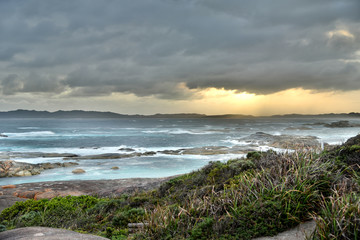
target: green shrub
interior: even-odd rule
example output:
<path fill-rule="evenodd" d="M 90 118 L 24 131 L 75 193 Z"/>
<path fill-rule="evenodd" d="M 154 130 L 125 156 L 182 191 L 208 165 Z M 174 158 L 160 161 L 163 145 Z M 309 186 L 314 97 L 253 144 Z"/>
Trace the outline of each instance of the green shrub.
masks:
<path fill-rule="evenodd" d="M 128 223 L 136 223 L 141 222 L 143 221 L 143 217 L 145 214 L 145 210 L 141 208 L 134 208 L 121 212 L 113 218 L 112 224 L 115 226 L 126 227 Z"/>
<path fill-rule="evenodd" d="M 6 231 L 6 226 L 1 224 L 0 225 L 0 232 Z"/>
<path fill-rule="evenodd" d="M 197 223 L 193 228 L 191 232 L 191 237 L 188 239 L 193 240 L 206 240 L 213 236 L 214 234 L 212 227 L 214 223 L 214 219 L 212 218 L 204 218 L 201 222 Z"/>

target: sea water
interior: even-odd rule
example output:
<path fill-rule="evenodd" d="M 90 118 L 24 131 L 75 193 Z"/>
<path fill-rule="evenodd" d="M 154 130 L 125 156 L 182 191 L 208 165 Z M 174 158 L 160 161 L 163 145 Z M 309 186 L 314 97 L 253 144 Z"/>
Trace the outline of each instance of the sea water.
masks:
<path fill-rule="evenodd" d="M 228 147 L 245 146 L 249 143 L 243 140 L 257 132 L 262 132 L 274 135 L 281 135 L 281 134 L 318 137 L 320 142 L 332 144 L 341 144 L 351 137 L 357 135 L 360 131 L 360 127 L 344 128 L 328 128 L 313 123 L 321 122 L 328 123 L 341 120 L 348 120 L 354 124 L 360 124 L 360 120 L 355 118 L 348 119 L 292 118 L 219 119 L 167 119 L 145 118 L 125 118 L 121 119 L 0 119 L 0 133 L 9 137 L 0 137 L 0 150 L 3 160 L 9 159 L 21 162 L 34 163 L 53 162 L 64 162 L 63 157 L 43 158 L 27 156 L 27 153 L 39 152 L 44 153 L 70 153 L 82 156 L 109 153 L 127 153 L 124 149 L 129 148 L 142 153 L 152 151 L 173 150 L 211 146 L 224 146 Z M 84 179 L 110 179 L 148 177 L 162 177 L 186 173 L 201 168 L 210 161 L 224 161 L 245 156 L 241 154 L 195 155 L 172 155 L 160 153 L 150 156 L 145 156 L 117 159 L 105 159 L 77 160 L 78 166 L 45 170 L 38 176 L 24 177 L 0 178 L 0 184 L 15 184 L 29 182 Z M 73 168 L 82 168 L 87 172 L 83 174 L 72 174 Z M 22 153 L 20 157 L 7 157 L 12 153 Z M 269 146 L 258 146 L 257 150 L 268 150 Z M 115 165 L 119 170 L 111 170 Z"/>

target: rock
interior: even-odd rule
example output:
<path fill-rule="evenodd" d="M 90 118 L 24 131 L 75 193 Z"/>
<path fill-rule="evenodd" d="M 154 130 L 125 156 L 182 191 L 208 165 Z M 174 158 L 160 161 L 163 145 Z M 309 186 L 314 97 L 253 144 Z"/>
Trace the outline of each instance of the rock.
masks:
<path fill-rule="evenodd" d="M 40 157 L 45 158 L 53 158 L 70 157 L 74 157 L 78 156 L 78 155 L 70 153 L 53 153 L 35 152 L 12 152 L 11 155 L 13 157 L 32 158 L 36 158 Z"/>
<path fill-rule="evenodd" d="M 354 137 L 349 138 L 343 145 L 345 146 L 360 145 L 360 134 Z"/>
<path fill-rule="evenodd" d="M 181 154 L 192 155 L 214 155 L 223 154 L 227 154 L 229 149 L 228 147 L 220 146 L 205 146 L 207 147 L 194 148 L 188 149 L 184 149 L 181 153 Z"/>
<path fill-rule="evenodd" d="M 26 199 L 19 198 L 15 196 L 11 195 L 7 195 L 4 191 L 3 195 L 0 196 L 0 213 L 6 208 L 10 207 L 11 206 L 17 202 L 20 201 L 26 201 Z M 0 239 L 2 239 L 1 236 Z"/>
<path fill-rule="evenodd" d="M 98 236 L 87 234 L 82 234 L 68 230 L 51 228 L 41 227 L 28 227 L 26 228 L 19 228 L 7 231 L 1 232 L 0 235 L 0 239 L 9 239 L 18 240 L 22 239 L 31 240 L 39 240 L 43 239 L 50 240 L 72 240 L 76 239 L 81 240 L 104 240 L 108 239 Z"/>
<path fill-rule="evenodd" d="M 152 151 L 147 151 L 149 152 L 141 153 L 140 152 L 140 156 L 151 156 L 156 155 L 156 152 Z"/>
<path fill-rule="evenodd" d="M 84 192 L 80 191 L 72 190 L 68 190 L 70 191 L 58 191 L 59 196 L 63 197 L 68 196 L 77 196 L 86 195 Z"/>
<path fill-rule="evenodd" d="M 358 124 L 350 124 L 349 121 L 345 120 L 340 121 L 334 122 L 333 122 L 329 124 L 324 124 L 325 127 L 332 128 L 343 128 L 356 127 L 360 127 L 360 125 Z"/>
<path fill-rule="evenodd" d="M 46 158 L 62 157 L 75 157 L 79 156 L 77 154 L 67 153 L 44 153 L 40 156 Z"/>
<path fill-rule="evenodd" d="M 16 188 L 16 185 L 5 185 L 1 187 L 3 188 L 2 189 Z"/>
<path fill-rule="evenodd" d="M 6 137 L 4 138 L 8 137 L 8 136 L 4 134 L 0 134 L 0 137 Z"/>
<path fill-rule="evenodd" d="M 184 150 L 186 149 L 179 149 L 177 150 L 168 150 L 158 151 L 158 153 L 170 155 L 178 155 Z"/>
<path fill-rule="evenodd" d="M 157 152 L 157 153 L 171 155 L 211 155 L 230 154 L 228 153 L 237 154 L 243 154 L 247 152 L 247 150 L 241 147 L 236 146 L 229 148 L 231 147 L 221 146 L 204 146 L 206 147 L 191 148 L 185 149 L 169 150 L 165 150 Z"/>
<path fill-rule="evenodd" d="M 41 173 L 43 171 L 49 169 L 78 165 L 78 163 L 71 162 L 63 163 L 46 163 L 34 164 L 19 162 L 14 161 L 10 160 L 5 160 L 7 161 L 0 161 L 0 177 L 19 177 L 37 175 Z"/>
<path fill-rule="evenodd" d="M 115 159 L 128 158 L 136 156 L 136 153 L 128 154 L 109 153 L 108 153 L 105 154 L 91 155 L 80 156 L 76 157 L 67 157 L 62 159 L 65 160 L 91 160 L 96 159 L 94 160 L 101 159 Z"/>
<path fill-rule="evenodd" d="M 135 152 L 135 150 L 131 148 L 121 148 L 117 150 L 120 150 L 118 151 L 131 152 Z"/>
<path fill-rule="evenodd" d="M 259 145 L 257 146 L 266 145 L 272 147 L 287 149 L 296 149 L 304 147 L 309 148 L 317 148 L 321 146 L 320 142 L 317 140 L 318 138 L 314 136 L 306 136 L 284 135 L 273 135 L 262 132 L 258 132 L 256 133 L 251 135 L 247 137 L 245 137 L 241 139 L 239 139 L 248 143 L 253 143 Z"/>
<path fill-rule="evenodd" d="M 254 240 L 303 240 L 310 239 L 311 234 L 314 232 L 316 225 L 315 221 L 310 221 L 308 222 L 302 223 L 300 224 L 296 227 L 287 231 L 278 234 L 278 235 L 271 237 L 261 237 L 253 239 Z"/>
<path fill-rule="evenodd" d="M 120 168 L 116 166 L 115 166 L 110 169 L 114 170 L 118 170 Z"/>
<path fill-rule="evenodd" d="M 35 195 L 39 193 L 39 191 L 18 191 L 13 194 L 13 195 L 20 198 L 33 199 L 35 198 L 33 197 L 37 196 Z"/>
<path fill-rule="evenodd" d="M 131 228 L 144 228 L 144 226 L 148 226 L 150 224 L 146 223 L 145 224 L 143 223 L 128 223 L 128 227 Z"/>
<path fill-rule="evenodd" d="M 16 172 L 14 176 L 19 177 L 28 176 L 32 176 L 31 172 L 27 170 L 22 170 L 18 172 Z"/>
<path fill-rule="evenodd" d="M 77 165 L 80 165 L 78 163 L 74 162 L 64 162 L 66 163 L 62 163 L 62 167 L 69 167 Z"/>
<path fill-rule="evenodd" d="M 314 122 L 316 123 L 311 123 L 305 124 L 303 125 L 316 126 L 324 125 L 327 123 L 321 122 Z"/>
<path fill-rule="evenodd" d="M 55 168 L 55 165 L 50 163 L 44 163 L 40 166 L 42 166 L 42 168 L 46 170 Z"/>
<path fill-rule="evenodd" d="M 127 154 L 111 153 L 100 154 L 94 155 L 87 155 L 75 157 L 68 157 L 62 159 L 64 160 L 92 160 L 111 159 L 116 159 L 129 158 L 141 156 L 151 156 L 156 154 L 156 152 L 151 151 L 142 153 L 135 152 Z"/>
<path fill-rule="evenodd" d="M 147 223 L 128 223 L 128 229 L 130 233 L 134 233 L 144 228 L 144 227 L 150 225 Z"/>
<path fill-rule="evenodd" d="M 0 211 L 12 205 L 17 201 L 24 201 L 27 199 L 37 199 L 50 198 L 58 196 L 67 196 L 69 195 L 74 196 L 89 195 L 101 197 L 118 197 L 124 194 L 129 194 L 135 191 L 147 191 L 159 187 L 162 183 L 178 176 L 171 176 L 173 177 L 159 178 L 138 178 L 126 179 L 104 180 L 83 180 L 65 181 L 43 182 L 25 183 L 16 185 L 16 188 L 7 188 L 2 190 L 3 196 L 0 195 Z"/>
<path fill-rule="evenodd" d="M 284 130 L 314 130 L 312 128 L 306 127 L 289 127 Z"/>
<path fill-rule="evenodd" d="M 60 194 L 54 191 L 48 191 L 44 192 L 40 192 L 36 194 L 35 194 L 33 198 L 36 200 L 45 199 L 51 199 L 56 197 L 60 195 Z"/>
<path fill-rule="evenodd" d="M 39 168 L 35 169 L 33 169 L 30 171 L 31 175 L 39 175 L 41 173 L 41 169 Z"/>
<path fill-rule="evenodd" d="M 72 172 L 72 173 L 77 174 L 82 174 L 86 172 L 86 171 L 80 168 L 76 168 L 78 169 L 74 169 Z"/>

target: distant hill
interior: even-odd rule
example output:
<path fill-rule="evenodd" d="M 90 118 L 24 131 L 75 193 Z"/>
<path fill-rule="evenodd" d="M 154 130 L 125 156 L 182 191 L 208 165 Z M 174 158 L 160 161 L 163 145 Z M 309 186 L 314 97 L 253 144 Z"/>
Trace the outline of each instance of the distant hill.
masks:
<path fill-rule="evenodd" d="M 275 115 L 271 116 L 273 118 L 279 117 L 284 118 L 304 118 L 313 117 L 330 118 L 347 117 L 360 117 L 360 113 L 350 112 L 352 113 L 336 113 L 318 114 L 309 115 L 295 114 Z"/>
<path fill-rule="evenodd" d="M 166 114 L 142 115 L 132 115 L 120 114 L 112 112 L 86 111 L 81 110 L 63 111 L 62 110 L 54 112 L 44 111 L 28 110 L 24 110 L 21 109 L 12 111 L 4 112 L 0 112 L 0 118 L 182 118 L 197 119 L 201 118 L 208 119 L 241 119 L 262 118 L 249 115 L 232 114 L 218 115 L 210 115 L 191 113 Z M 314 115 L 289 114 L 285 115 L 278 115 L 270 116 L 270 118 L 295 118 L 318 117 L 326 118 L 347 117 L 360 117 L 360 113 L 350 112 L 352 113 L 348 113 L 334 114 L 334 113 Z"/>
<path fill-rule="evenodd" d="M 127 115 L 124 115 L 111 112 L 107 112 L 85 111 L 78 110 L 70 111 L 61 111 L 51 112 L 45 111 L 25 110 L 14 110 L 16 111 L 0 112 L 0 118 L 120 118 L 127 117 Z"/>

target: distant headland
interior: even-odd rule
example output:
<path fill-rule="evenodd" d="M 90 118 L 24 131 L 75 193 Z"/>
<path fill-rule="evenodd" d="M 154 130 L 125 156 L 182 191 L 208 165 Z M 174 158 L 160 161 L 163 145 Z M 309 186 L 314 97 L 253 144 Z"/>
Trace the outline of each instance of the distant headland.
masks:
<path fill-rule="evenodd" d="M 257 116 L 237 114 L 209 115 L 193 113 L 159 114 L 161 113 L 150 115 L 142 115 L 138 114 L 132 115 L 126 114 L 122 114 L 111 112 L 89 111 L 77 110 L 65 111 L 61 110 L 53 112 L 45 111 L 27 110 L 19 109 L 17 110 L 0 112 L 0 118 L 173 118 L 204 119 L 236 119 L 259 118 L 265 117 L 270 118 L 295 118 L 318 117 L 328 118 L 347 117 L 360 117 L 360 113 L 355 112 L 347 113 L 338 113 L 316 114 L 287 114 L 283 115 L 261 116 Z"/>

